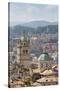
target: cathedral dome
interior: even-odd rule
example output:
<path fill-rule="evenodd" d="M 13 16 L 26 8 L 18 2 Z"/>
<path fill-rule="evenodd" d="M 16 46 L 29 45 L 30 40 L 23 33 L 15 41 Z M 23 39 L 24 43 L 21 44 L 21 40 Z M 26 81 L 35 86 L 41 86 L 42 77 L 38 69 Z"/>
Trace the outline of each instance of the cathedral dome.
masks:
<path fill-rule="evenodd" d="M 43 60 L 52 60 L 52 59 L 49 55 L 48 53 L 44 53 L 40 55 L 38 59 L 38 61 Z"/>

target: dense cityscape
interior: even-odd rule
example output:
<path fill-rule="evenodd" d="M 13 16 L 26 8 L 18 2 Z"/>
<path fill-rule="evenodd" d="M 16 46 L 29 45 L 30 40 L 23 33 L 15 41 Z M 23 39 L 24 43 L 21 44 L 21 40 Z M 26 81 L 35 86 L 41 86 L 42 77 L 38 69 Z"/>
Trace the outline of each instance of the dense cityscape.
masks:
<path fill-rule="evenodd" d="M 58 84 L 58 32 L 54 33 L 49 33 L 35 34 L 28 36 L 30 35 L 26 34 L 26 32 L 21 32 L 24 34 L 19 36 L 21 37 L 11 39 L 9 43 L 10 43 L 9 50 L 9 70 L 10 68 L 9 73 L 9 86 L 12 87 L 20 87 L 24 86 L 22 87 L 29 86 L 39 86 L 50 85 L 54 85 Z M 21 45 L 21 49 L 20 47 Z"/>

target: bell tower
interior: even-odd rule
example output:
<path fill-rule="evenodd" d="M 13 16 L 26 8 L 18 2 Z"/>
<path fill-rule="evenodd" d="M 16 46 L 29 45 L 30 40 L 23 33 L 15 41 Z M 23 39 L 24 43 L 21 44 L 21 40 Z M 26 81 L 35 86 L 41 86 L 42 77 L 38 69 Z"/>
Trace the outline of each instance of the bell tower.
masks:
<path fill-rule="evenodd" d="M 24 66 L 25 68 L 29 68 L 30 66 L 31 61 L 30 54 L 30 39 L 26 36 L 25 32 L 22 37 L 19 39 L 18 38 L 17 47 L 17 63 Z"/>

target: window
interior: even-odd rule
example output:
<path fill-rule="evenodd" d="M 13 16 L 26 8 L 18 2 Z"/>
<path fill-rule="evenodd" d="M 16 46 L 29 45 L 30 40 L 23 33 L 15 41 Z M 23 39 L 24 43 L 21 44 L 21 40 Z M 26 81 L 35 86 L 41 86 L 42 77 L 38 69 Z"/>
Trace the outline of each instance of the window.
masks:
<path fill-rule="evenodd" d="M 26 50 L 26 55 L 28 52 L 28 50 Z"/>
<path fill-rule="evenodd" d="M 25 42 L 24 45 L 26 45 Z"/>
<path fill-rule="evenodd" d="M 23 50 L 23 54 L 28 54 L 28 50 Z"/>

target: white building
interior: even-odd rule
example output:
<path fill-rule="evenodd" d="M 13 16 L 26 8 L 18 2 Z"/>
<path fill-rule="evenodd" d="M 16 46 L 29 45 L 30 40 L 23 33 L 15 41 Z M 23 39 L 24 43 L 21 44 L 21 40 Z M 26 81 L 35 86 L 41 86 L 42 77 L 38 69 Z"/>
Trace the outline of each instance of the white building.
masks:
<path fill-rule="evenodd" d="M 54 64 L 58 64 L 58 52 L 54 52 L 51 56 L 53 58 L 53 62 Z"/>

